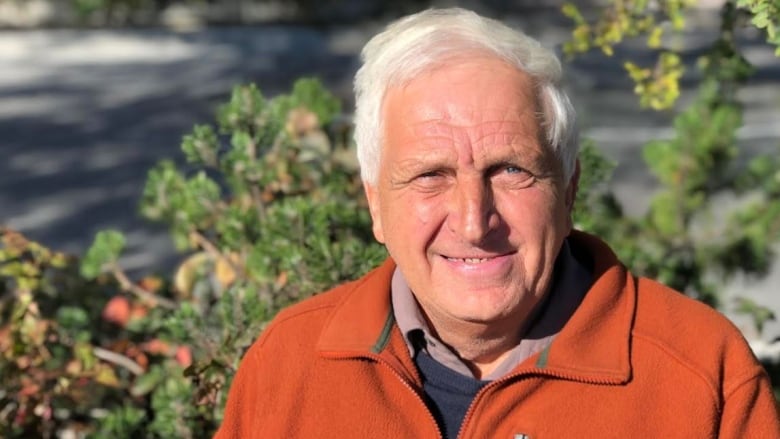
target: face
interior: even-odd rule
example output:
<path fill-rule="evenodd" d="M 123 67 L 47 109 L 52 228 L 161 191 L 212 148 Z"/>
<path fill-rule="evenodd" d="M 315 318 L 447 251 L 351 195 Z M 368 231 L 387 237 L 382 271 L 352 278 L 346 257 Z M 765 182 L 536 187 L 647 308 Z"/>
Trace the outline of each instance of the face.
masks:
<path fill-rule="evenodd" d="M 494 324 L 523 321 L 550 286 L 556 256 L 571 227 L 570 213 L 576 185 L 576 176 L 569 182 L 564 181 L 560 164 L 550 149 L 543 142 L 544 135 L 537 116 L 540 111 L 531 78 L 502 61 L 490 58 L 474 58 L 441 67 L 419 76 L 405 85 L 388 89 L 383 106 L 384 140 L 377 184 L 365 187 L 377 239 L 384 244 L 404 275 L 427 317 L 435 327 L 464 322 Z"/>

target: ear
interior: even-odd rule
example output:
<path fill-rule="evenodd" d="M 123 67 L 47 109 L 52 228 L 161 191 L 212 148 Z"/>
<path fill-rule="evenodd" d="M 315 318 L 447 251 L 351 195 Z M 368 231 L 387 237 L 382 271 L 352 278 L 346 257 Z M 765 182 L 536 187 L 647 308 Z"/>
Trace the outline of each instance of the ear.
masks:
<path fill-rule="evenodd" d="M 364 191 L 368 202 L 370 214 L 372 219 L 372 230 L 377 241 L 384 244 L 385 242 L 381 218 L 380 199 L 379 192 L 375 185 L 364 182 L 363 185 Z"/>

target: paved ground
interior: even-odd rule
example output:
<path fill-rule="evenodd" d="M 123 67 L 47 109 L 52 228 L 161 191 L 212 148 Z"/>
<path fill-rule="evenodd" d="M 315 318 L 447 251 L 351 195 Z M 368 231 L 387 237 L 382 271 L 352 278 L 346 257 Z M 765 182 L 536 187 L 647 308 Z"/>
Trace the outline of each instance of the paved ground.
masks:
<path fill-rule="evenodd" d="M 351 76 L 357 67 L 356 52 L 379 25 L 369 24 L 356 27 L 320 30 L 298 27 L 263 27 L 219 28 L 184 35 L 162 30 L 96 31 L 56 30 L 0 33 L 0 171 L 0 222 L 14 227 L 55 248 L 76 252 L 85 249 L 96 231 L 110 227 L 124 231 L 129 236 L 129 255 L 122 261 L 129 270 L 167 272 L 177 259 L 164 229 L 141 220 L 135 210 L 147 170 L 162 157 L 177 157 L 179 140 L 195 122 L 210 122 L 216 104 L 224 100 L 234 82 L 255 81 L 269 95 L 285 90 L 297 76 L 315 74 L 345 100 L 347 109 L 351 103 Z M 669 135 L 667 116 L 638 110 L 618 61 L 592 56 L 570 67 L 570 82 L 586 135 L 595 139 L 609 155 L 621 162 L 615 176 L 615 188 L 631 213 L 641 212 L 654 185 L 639 159 L 638 147 L 646 140 Z M 765 46 L 749 41 L 749 57 L 759 68 L 759 73 L 743 95 L 747 103 L 746 126 L 740 133 L 746 151 L 770 151 L 780 143 L 780 63 Z M 744 280 L 729 286 L 729 292 L 744 292 L 780 312 L 780 298 L 775 290 L 780 284 L 780 263 L 768 278 L 758 282 Z M 555 17 L 512 19 L 551 47 L 565 39 L 565 23 Z M 686 38 L 691 58 L 708 35 L 695 33 Z M 765 339 L 780 334 L 780 324 L 775 323 L 764 333 Z"/>

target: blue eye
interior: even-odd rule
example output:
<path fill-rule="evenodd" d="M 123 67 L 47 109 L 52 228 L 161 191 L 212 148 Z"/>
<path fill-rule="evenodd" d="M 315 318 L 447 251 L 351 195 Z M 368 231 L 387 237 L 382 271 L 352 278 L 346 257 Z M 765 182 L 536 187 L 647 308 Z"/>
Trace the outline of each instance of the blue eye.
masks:
<path fill-rule="evenodd" d="M 523 167 L 510 164 L 501 164 L 492 169 L 491 177 L 495 183 L 503 187 L 519 189 L 530 186 L 535 180 L 534 175 Z"/>
<path fill-rule="evenodd" d="M 522 174 L 531 174 L 527 170 L 522 167 L 513 165 L 506 164 L 499 166 L 495 169 L 494 174 L 498 175 L 499 174 L 509 174 L 513 175 Z"/>

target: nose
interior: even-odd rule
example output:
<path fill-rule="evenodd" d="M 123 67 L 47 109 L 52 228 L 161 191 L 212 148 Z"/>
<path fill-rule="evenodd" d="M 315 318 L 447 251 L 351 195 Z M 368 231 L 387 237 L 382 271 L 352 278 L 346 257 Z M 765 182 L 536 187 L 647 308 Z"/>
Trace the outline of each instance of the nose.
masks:
<path fill-rule="evenodd" d="M 498 220 L 491 189 L 483 178 L 462 179 L 454 188 L 451 198 L 450 208 L 448 214 L 448 225 L 451 231 L 465 241 L 473 245 L 477 245 L 481 243 L 495 226 Z"/>

